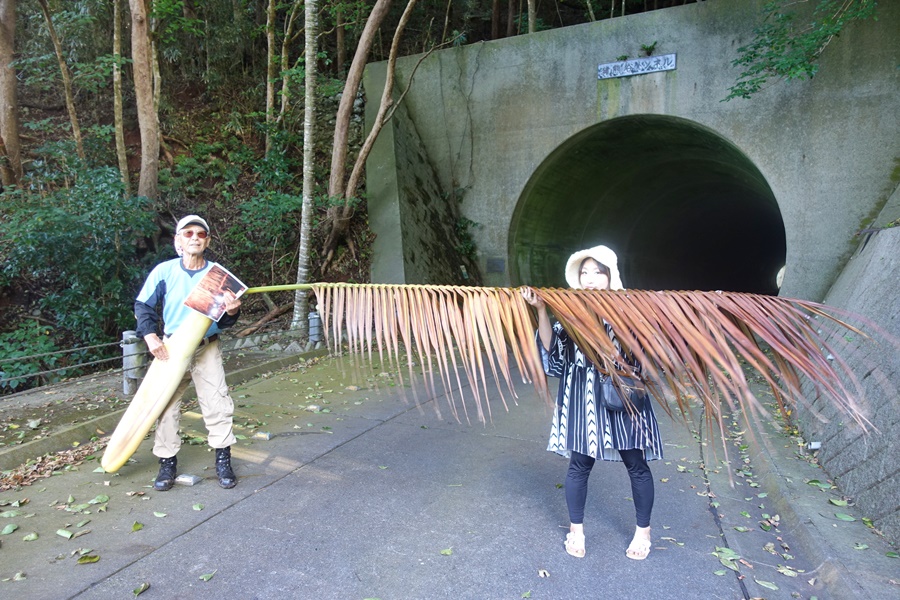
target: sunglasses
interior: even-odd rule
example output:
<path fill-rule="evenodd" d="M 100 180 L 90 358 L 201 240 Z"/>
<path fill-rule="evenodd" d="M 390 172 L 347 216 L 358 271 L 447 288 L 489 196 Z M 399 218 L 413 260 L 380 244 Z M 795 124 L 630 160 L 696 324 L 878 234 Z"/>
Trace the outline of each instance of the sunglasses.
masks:
<path fill-rule="evenodd" d="M 208 232 L 204 231 L 183 230 L 181 233 L 182 236 L 186 238 L 191 238 L 196 234 L 199 239 L 206 239 L 208 236 Z"/>

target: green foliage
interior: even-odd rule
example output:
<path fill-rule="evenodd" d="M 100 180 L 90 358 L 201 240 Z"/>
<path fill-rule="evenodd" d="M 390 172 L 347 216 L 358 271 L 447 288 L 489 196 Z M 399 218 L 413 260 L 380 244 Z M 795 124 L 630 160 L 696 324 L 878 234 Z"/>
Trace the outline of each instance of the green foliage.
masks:
<path fill-rule="evenodd" d="M 525 11 L 520 12 L 515 19 L 516 27 L 520 34 L 527 34 L 529 30 L 528 21 L 528 13 L 526 9 Z M 552 29 L 552 26 L 545 23 L 543 19 L 538 16 L 535 20 L 535 32 L 538 32 Z"/>
<path fill-rule="evenodd" d="M 146 199 L 137 197 L 125 198 L 118 171 L 109 167 L 70 169 L 62 175 L 68 186 L 48 191 L 44 182 L 41 196 L 18 191 L 2 194 L 4 211 L 0 219 L 0 287 L 41 287 L 43 296 L 38 304 L 46 315 L 52 315 L 58 331 L 64 331 L 73 339 L 86 344 L 105 342 L 122 330 L 133 327 L 133 299 L 154 256 L 140 256 L 139 243 L 155 232 L 154 216 Z"/>
<path fill-rule="evenodd" d="M 73 84 L 82 89 L 96 94 L 109 88 L 112 79 L 114 65 L 118 63 L 121 71 L 133 60 L 121 56 L 117 58 L 111 54 L 99 56 L 88 62 L 77 63 L 71 67 Z"/>
<path fill-rule="evenodd" d="M 14 391 L 21 387 L 31 387 L 30 381 L 35 373 L 55 369 L 60 355 L 44 356 L 36 356 L 58 351 L 51 335 L 53 329 L 34 320 L 29 319 L 24 321 L 12 332 L 0 333 L 0 391 Z M 48 381 L 58 380 L 63 372 L 44 377 Z"/>
<path fill-rule="evenodd" d="M 184 10 L 184 0 L 153 0 L 151 18 L 157 19 L 160 24 L 158 28 L 159 39 L 163 45 L 173 45 L 179 33 L 186 33 L 193 36 L 204 36 L 203 21 L 199 19 L 186 17 Z"/>
<path fill-rule="evenodd" d="M 287 263 L 293 262 L 299 237 L 299 228 L 302 203 L 302 196 L 269 190 L 263 192 L 240 205 L 240 221 L 230 228 L 227 235 L 232 245 L 231 259 L 237 272 L 259 272 L 261 260 L 271 260 L 271 269 L 277 273 Z"/>
<path fill-rule="evenodd" d="M 159 187 L 162 195 L 172 198 L 194 198 L 203 194 L 214 194 L 227 199 L 231 198 L 233 189 L 243 172 L 254 159 L 254 152 L 235 138 L 226 138 L 221 141 L 209 142 L 201 141 L 191 145 L 189 153 L 176 156 L 174 168 L 162 168 L 159 173 Z"/>
<path fill-rule="evenodd" d="M 345 81 L 341 79 L 320 77 L 317 82 L 317 91 L 320 97 L 324 98 L 336 96 L 338 94 L 342 93 L 345 86 Z"/>
<path fill-rule="evenodd" d="M 659 42 L 655 41 L 651 44 L 645 44 L 641 45 L 641 49 L 647 57 L 651 57 L 656 48 L 658 43 Z"/>
<path fill-rule="evenodd" d="M 760 91 L 771 80 L 811 79 L 817 73 L 819 57 L 830 42 L 851 22 L 869 18 L 874 15 L 877 5 L 876 0 L 819 0 L 814 10 L 811 22 L 804 26 L 798 25 L 798 15 L 788 9 L 796 2 L 772 0 L 763 7 L 763 24 L 754 29 L 754 40 L 749 44 L 738 49 L 740 57 L 733 61 L 733 65 L 744 69 L 724 102 L 736 98 L 749 98 Z"/>
<path fill-rule="evenodd" d="M 330 208 L 347 206 L 354 209 L 362 204 L 365 199 L 365 194 L 361 192 L 360 196 L 347 198 L 343 196 L 330 196 L 327 194 L 323 194 L 316 196 L 313 200 L 315 206 L 318 207 Z"/>
<path fill-rule="evenodd" d="M 299 238 L 302 204 L 302 194 L 295 180 L 297 166 L 287 153 L 279 150 L 284 138 L 277 134 L 273 139 L 273 149 L 267 157 L 255 163 L 253 169 L 257 181 L 255 195 L 239 205 L 240 216 L 226 234 L 232 250 L 231 259 L 235 269 L 241 272 L 259 272 L 261 260 L 267 257 L 269 261 L 269 273 L 279 273 L 289 264 L 293 263 Z"/>
<path fill-rule="evenodd" d="M 17 69 L 21 74 L 23 84 L 33 92 L 48 92 L 61 86 L 60 74 L 57 59 L 51 51 L 47 53 L 27 55 L 17 59 L 15 63 Z"/>
<path fill-rule="evenodd" d="M 477 257 L 477 248 L 471 232 L 472 228 L 480 226 L 479 224 L 464 217 L 460 217 L 455 224 L 455 232 L 458 239 L 458 243 L 455 250 L 462 256 L 467 257 L 474 261 Z"/>

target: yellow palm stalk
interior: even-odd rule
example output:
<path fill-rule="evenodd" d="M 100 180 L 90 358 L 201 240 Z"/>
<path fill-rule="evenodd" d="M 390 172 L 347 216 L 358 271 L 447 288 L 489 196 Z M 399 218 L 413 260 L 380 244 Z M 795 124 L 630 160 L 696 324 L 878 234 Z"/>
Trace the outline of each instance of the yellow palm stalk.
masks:
<path fill-rule="evenodd" d="M 168 360 L 153 360 L 142 382 L 130 404 L 110 438 L 100 464 L 106 472 L 115 472 L 132 456 L 143 439 L 170 402 L 190 363 L 192 357 L 212 322 L 209 318 L 198 312 L 192 312 L 180 328 L 164 341 L 169 356 Z"/>

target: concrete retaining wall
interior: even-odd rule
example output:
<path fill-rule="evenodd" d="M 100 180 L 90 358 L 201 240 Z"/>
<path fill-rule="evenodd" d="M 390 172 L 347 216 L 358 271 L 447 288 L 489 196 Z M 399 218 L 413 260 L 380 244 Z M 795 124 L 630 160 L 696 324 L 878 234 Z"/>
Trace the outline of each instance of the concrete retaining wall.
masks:
<path fill-rule="evenodd" d="M 847 422 L 833 408 L 813 400 L 811 410 L 799 410 L 799 425 L 806 440 L 820 442 L 819 460 L 826 473 L 834 478 L 842 493 L 852 497 L 861 509 L 892 542 L 900 544 L 900 441 L 900 300 L 900 226 L 869 234 L 827 295 L 825 303 L 866 317 L 871 323 L 861 323 L 862 328 L 875 332 L 872 324 L 883 329 L 885 335 L 875 334 L 879 344 L 863 342 L 842 332 L 829 338 L 858 375 L 864 397 L 861 406 L 878 431 L 865 434 L 858 425 Z M 888 223 L 885 211 L 877 222 Z M 900 199 L 900 192 L 895 192 L 891 203 Z"/>
<path fill-rule="evenodd" d="M 403 103 L 442 191 L 462 190 L 461 215 L 480 224 L 475 236 L 479 263 L 488 285 L 511 285 L 509 262 L 512 217 L 532 176 L 554 151 L 579 132 L 604 121 L 631 115 L 663 115 L 682 118 L 708 129 L 739 149 L 758 169 L 774 194 L 784 221 L 787 267 L 783 295 L 819 300 L 824 296 L 855 247 L 854 233 L 876 216 L 897 184 L 896 161 L 900 153 L 900 73 L 895 66 L 900 63 L 900 2 L 879 2 L 879 19 L 853 24 L 823 54 L 820 71 L 812 81 L 778 82 L 748 101 L 721 102 L 740 71 L 730 63 L 737 57 L 737 49 L 750 40 L 764 0 L 710 0 L 703 2 L 436 52 L 421 63 Z M 370 211 L 399 211 L 397 195 L 382 195 L 378 190 L 398 188 L 395 146 L 385 140 L 370 156 L 367 167 Z M 677 53 L 677 70 L 610 80 L 597 80 L 597 64 L 615 61 L 619 55 L 639 56 L 641 45 L 656 42 L 656 54 Z M 373 280 L 381 281 L 403 270 L 404 253 L 398 244 L 392 255 L 382 255 L 373 269 Z M 398 86 L 405 89 L 419 56 L 398 60 Z M 381 95 L 384 67 L 379 77 L 371 72 L 364 85 L 370 104 Z"/>
<path fill-rule="evenodd" d="M 405 104 L 401 103 L 380 134 L 373 149 L 386 160 L 368 175 L 367 193 L 382 200 L 369 205 L 369 223 L 377 235 L 373 245 L 373 267 L 380 275 L 372 281 L 384 283 L 479 285 L 481 281 L 473 253 L 466 251 L 466 242 L 460 234 L 468 231 L 461 216 L 455 188 L 443 187 L 419 137 L 416 126 L 410 119 Z M 385 62 L 366 70 L 366 79 L 384 78 Z M 370 125 L 378 109 L 377 103 L 369 102 L 366 115 Z"/>

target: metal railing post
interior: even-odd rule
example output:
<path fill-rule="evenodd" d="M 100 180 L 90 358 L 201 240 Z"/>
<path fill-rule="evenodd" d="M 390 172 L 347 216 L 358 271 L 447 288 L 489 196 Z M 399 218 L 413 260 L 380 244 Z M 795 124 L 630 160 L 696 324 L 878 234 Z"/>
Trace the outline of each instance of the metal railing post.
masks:
<path fill-rule="evenodd" d="M 137 390 L 141 380 L 146 372 L 147 358 L 147 349 L 146 344 L 133 330 L 123 331 L 122 341 L 123 355 L 123 393 L 127 395 L 133 395 Z"/>

